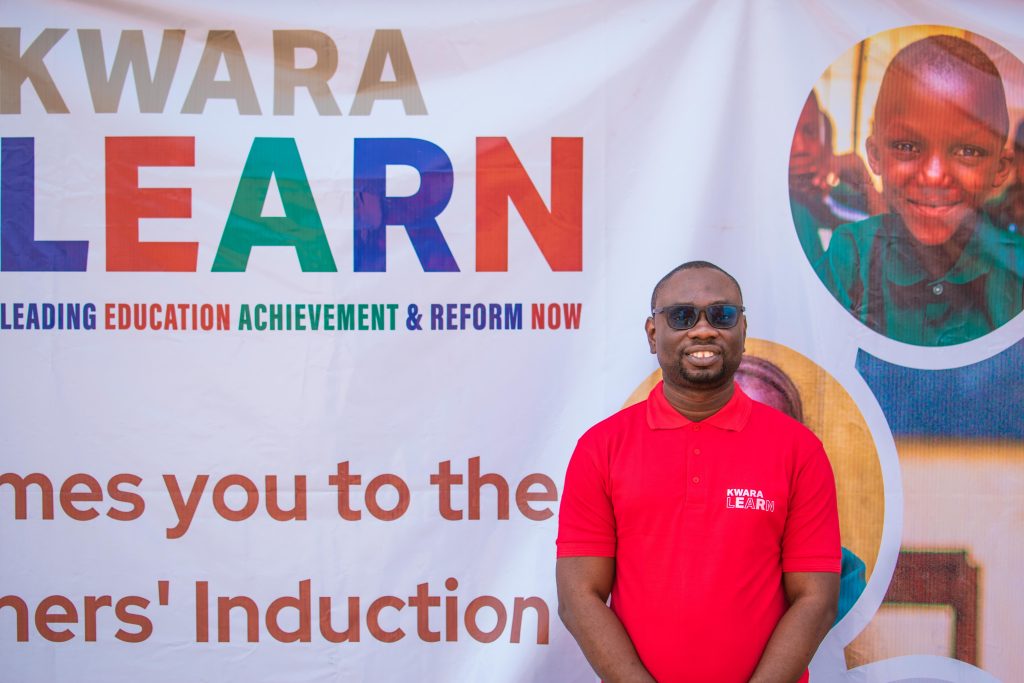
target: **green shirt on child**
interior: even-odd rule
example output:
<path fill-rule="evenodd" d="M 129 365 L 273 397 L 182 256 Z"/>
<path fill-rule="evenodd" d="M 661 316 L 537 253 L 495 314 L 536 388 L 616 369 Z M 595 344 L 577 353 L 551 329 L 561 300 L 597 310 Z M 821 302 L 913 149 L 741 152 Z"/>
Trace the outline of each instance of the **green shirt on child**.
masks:
<path fill-rule="evenodd" d="M 997 229 L 984 215 L 979 218 L 978 225 L 951 269 L 940 277 L 933 277 L 921 262 L 914 240 L 896 214 L 884 214 L 839 227 L 833 235 L 828 249 L 816 268 L 819 277 L 840 303 L 868 327 L 896 341 L 923 346 L 946 346 L 971 341 L 999 327 L 1021 312 L 1024 307 L 1024 237 Z"/>

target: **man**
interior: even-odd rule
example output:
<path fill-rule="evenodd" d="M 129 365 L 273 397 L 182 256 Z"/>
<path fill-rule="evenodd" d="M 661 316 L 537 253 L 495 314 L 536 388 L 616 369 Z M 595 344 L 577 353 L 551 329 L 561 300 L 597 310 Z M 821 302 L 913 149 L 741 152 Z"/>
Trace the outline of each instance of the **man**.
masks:
<path fill-rule="evenodd" d="M 806 680 L 806 667 L 835 617 L 839 584 L 840 546 L 834 478 L 821 444 L 802 424 L 750 399 L 732 382 L 744 350 L 746 327 L 740 288 L 732 277 L 713 264 L 697 261 L 683 264 L 665 276 L 655 287 L 646 328 L 651 353 L 656 354 L 664 376 L 645 402 L 627 408 L 590 429 L 579 441 L 567 471 L 559 519 L 557 574 L 560 616 L 597 673 L 607 682 L 778 682 Z"/>

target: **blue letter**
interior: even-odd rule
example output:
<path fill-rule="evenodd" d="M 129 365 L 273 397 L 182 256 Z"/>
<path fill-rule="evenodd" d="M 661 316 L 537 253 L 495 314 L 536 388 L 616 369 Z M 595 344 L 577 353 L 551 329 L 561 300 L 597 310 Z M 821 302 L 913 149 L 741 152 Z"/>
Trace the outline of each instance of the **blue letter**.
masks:
<path fill-rule="evenodd" d="M 386 272 L 386 225 L 404 226 L 423 269 L 428 272 L 460 270 L 440 230 L 436 218 L 449 203 L 453 186 L 453 173 L 450 159 L 440 147 L 425 140 L 409 138 L 356 138 L 354 152 L 354 271 L 359 272 Z M 386 197 L 386 169 L 387 165 L 408 165 L 420 172 L 421 184 L 416 194 L 406 197 Z"/>
<path fill-rule="evenodd" d="M 88 241 L 34 241 L 34 138 L 3 138 L 0 144 L 0 271 L 85 271 L 87 263 Z"/>

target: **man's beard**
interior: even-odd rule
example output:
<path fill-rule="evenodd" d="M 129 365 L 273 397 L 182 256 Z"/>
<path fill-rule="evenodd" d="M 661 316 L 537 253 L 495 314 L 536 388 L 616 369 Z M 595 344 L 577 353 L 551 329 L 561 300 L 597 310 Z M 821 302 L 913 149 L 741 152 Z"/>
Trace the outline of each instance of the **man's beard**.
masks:
<path fill-rule="evenodd" d="M 738 362 L 734 363 L 723 356 L 722 361 L 717 368 L 711 368 L 691 369 L 686 367 L 685 363 L 681 362 L 676 366 L 676 377 L 682 380 L 681 384 L 705 388 L 714 388 L 724 385 L 731 380 L 739 366 Z"/>

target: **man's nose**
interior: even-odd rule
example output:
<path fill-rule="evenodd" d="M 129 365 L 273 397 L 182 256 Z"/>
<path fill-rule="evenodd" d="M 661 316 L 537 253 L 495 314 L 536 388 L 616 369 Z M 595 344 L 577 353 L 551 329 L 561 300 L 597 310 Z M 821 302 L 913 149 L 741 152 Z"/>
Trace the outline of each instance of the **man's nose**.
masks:
<path fill-rule="evenodd" d="M 689 336 L 696 338 L 706 338 L 719 336 L 720 331 L 708 322 L 706 311 L 701 311 L 696 322 L 693 327 L 688 330 Z"/>

